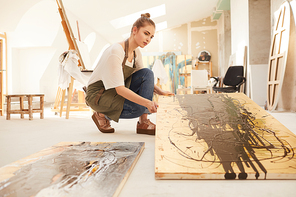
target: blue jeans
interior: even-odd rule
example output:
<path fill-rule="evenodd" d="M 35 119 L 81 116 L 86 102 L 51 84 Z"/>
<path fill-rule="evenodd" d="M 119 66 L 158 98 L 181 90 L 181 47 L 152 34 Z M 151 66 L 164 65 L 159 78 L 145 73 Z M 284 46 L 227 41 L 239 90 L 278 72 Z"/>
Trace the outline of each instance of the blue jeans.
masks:
<path fill-rule="evenodd" d="M 130 87 L 129 89 L 141 96 L 152 101 L 154 88 L 154 76 L 153 72 L 149 69 L 148 68 L 144 68 L 132 74 L 132 78 Z M 149 110 L 145 107 L 141 105 L 137 104 L 126 99 L 124 103 L 123 109 L 121 114 L 120 117 L 122 119 L 128 119 L 140 117 L 141 115 L 145 113 L 149 113 Z"/>

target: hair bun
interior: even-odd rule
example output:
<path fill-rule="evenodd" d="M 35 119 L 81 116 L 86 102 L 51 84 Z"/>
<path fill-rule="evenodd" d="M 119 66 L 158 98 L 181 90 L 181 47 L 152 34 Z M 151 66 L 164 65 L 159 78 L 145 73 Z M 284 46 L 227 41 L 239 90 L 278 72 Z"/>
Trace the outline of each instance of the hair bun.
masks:
<path fill-rule="evenodd" d="M 148 13 L 144 13 L 146 14 L 141 14 L 141 18 L 142 17 L 150 18 L 150 14 Z"/>

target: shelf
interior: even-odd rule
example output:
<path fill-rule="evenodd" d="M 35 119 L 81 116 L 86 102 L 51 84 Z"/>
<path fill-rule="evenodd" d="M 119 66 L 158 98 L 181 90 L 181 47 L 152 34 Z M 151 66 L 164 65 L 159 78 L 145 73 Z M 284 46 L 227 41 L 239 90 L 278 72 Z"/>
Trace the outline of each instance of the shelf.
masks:
<path fill-rule="evenodd" d="M 199 65 L 207 65 L 208 68 L 207 69 L 209 78 L 212 77 L 212 62 L 210 61 L 197 61 L 195 64 L 195 68 L 193 69 L 198 70 L 199 69 Z"/>

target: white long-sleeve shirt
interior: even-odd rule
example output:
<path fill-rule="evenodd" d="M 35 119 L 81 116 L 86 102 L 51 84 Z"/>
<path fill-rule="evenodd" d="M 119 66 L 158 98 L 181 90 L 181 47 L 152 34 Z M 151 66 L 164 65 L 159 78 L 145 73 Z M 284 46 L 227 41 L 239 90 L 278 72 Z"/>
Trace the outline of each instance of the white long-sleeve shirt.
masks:
<path fill-rule="evenodd" d="M 108 89 L 115 88 L 120 86 L 124 86 L 124 78 L 122 68 L 122 63 L 124 59 L 125 53 L 124 49 L 123 48 L 119 43 L 115 43 L 107 48 L 103 53 L 90 78 L 88 82 L 88 85 L 92 84 L 100 80 L 102 80 L 106 90 Z M 136 54 L 135 63 L 136 67 L 136 71 L 141 69 L 143 68 L 143 64 L 142 55 L 139 48 L 136 48 L 135 52 Z M 132 67 L 133 67 L 133 59 L 130 63 L 127 59 L 125 65 Z"/>

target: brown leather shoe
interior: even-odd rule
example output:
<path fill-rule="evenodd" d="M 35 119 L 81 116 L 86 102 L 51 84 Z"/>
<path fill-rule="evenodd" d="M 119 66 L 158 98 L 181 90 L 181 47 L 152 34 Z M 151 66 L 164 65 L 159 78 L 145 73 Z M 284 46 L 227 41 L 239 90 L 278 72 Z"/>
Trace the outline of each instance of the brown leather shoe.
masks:
<path fill-rule="evenodd" d="M 111 127 L 110 122 L 109 120 L 108 120 L 104 117 L 99 116 L 99 113 L 98 112 L 94 112 L 94 115 L 93 113 L 92 118 L 99 130 L 103 133 L 114 133 L 114 128 Z M 101 125 L 100 123 L 101 121 Z"/>
<path fill-rule="evenodd" d="M 137 132 L 138 134 L 142 134 L 155 135 L 155 131 L 156 125 L 153 123 L 152 123 L 149 119 L 145 120 L 140 124 L 138 120 L 137 127 Z"/>

